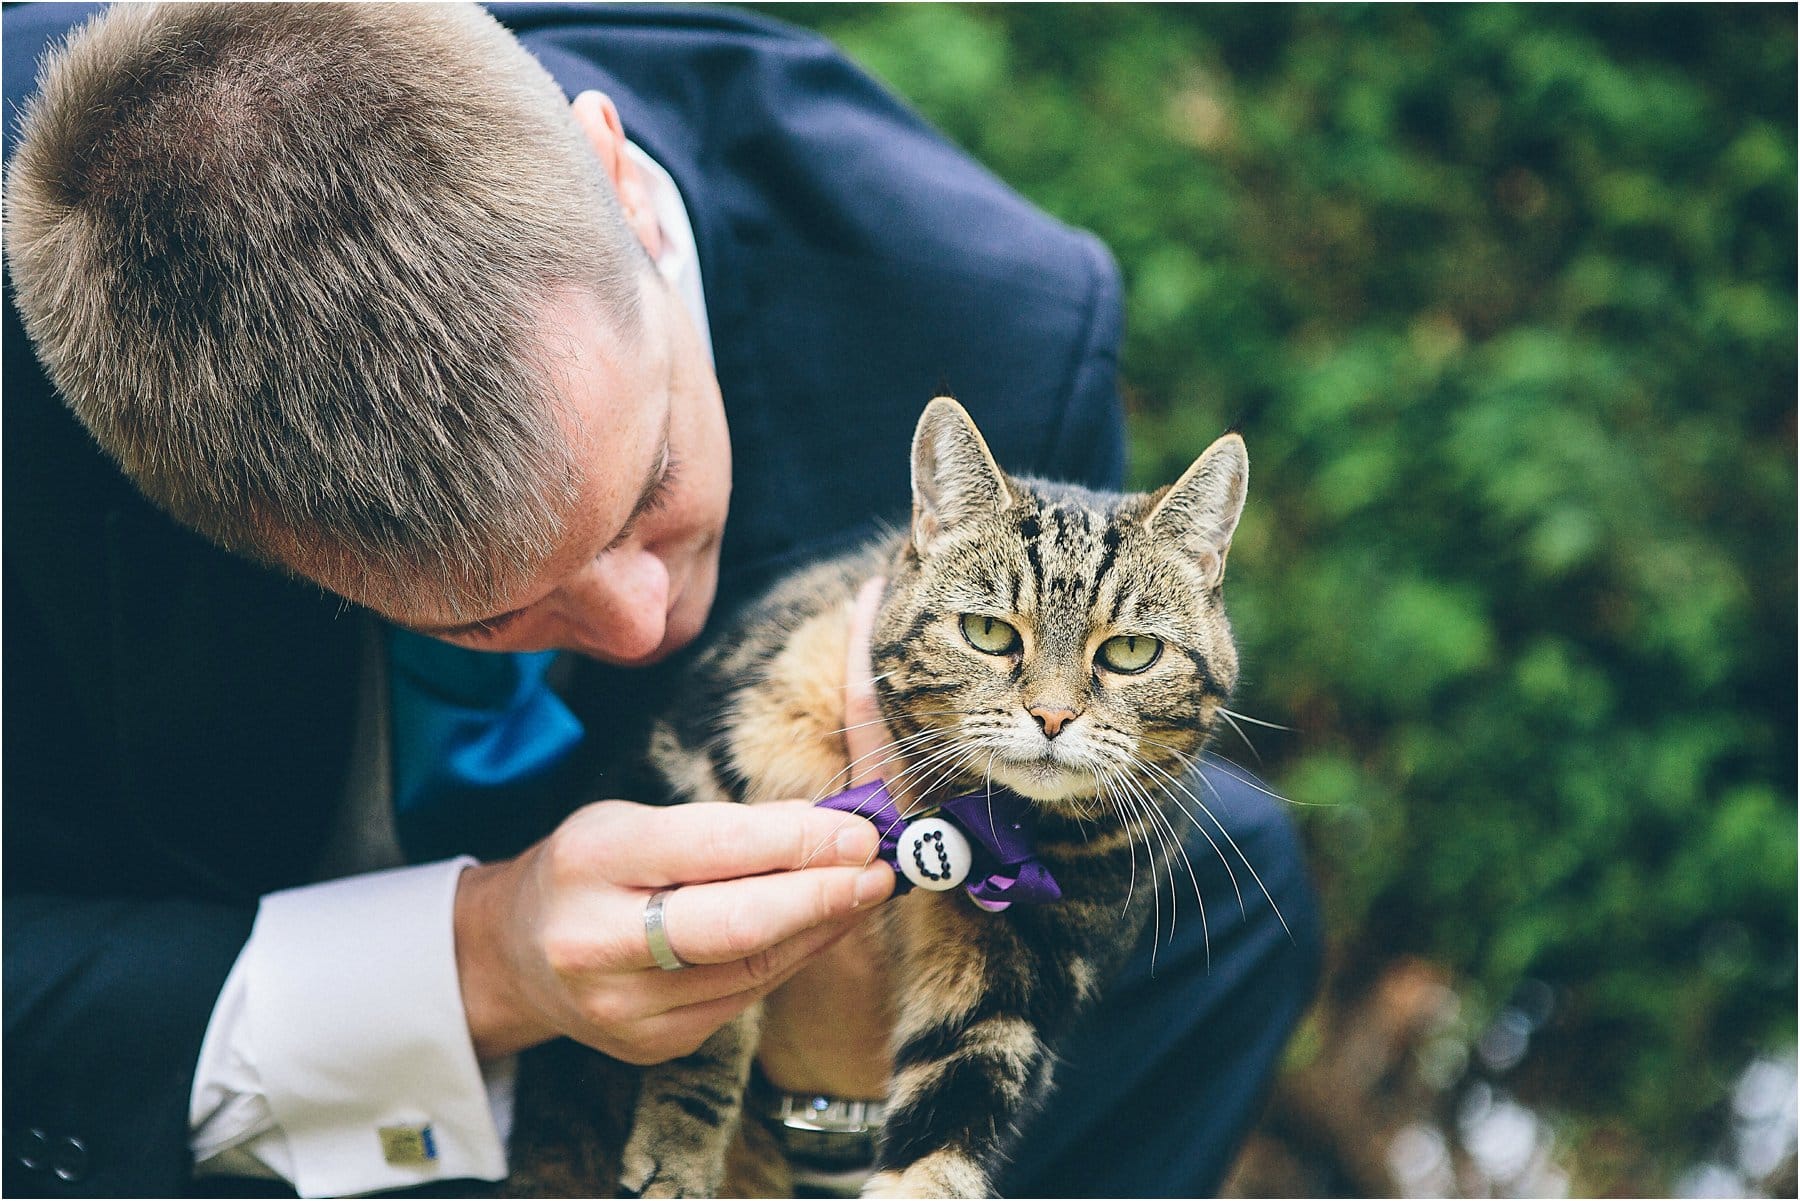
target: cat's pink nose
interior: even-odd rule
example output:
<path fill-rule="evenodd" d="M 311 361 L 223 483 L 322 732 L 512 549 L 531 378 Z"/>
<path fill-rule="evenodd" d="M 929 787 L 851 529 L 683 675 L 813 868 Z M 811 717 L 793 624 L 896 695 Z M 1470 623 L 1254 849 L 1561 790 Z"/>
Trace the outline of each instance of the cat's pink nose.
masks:
<path fill-rule="evenodd" d="M 1027 710 L 1048 738 L 1054 738 L 1059 735 L 1065 724 L 1074 720 L 1078 715 L 1069 709 L 1052 709 L 1035 707 Z"/>

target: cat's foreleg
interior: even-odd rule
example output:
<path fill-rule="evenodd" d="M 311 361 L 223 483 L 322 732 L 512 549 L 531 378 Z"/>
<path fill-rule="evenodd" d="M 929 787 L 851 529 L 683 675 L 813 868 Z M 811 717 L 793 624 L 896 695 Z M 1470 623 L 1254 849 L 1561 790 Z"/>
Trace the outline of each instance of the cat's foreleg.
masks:
<path fill-rule="evenodd" d="M 759 1004 L 717 1031 L 694 1054 L 644 1069 L 632 1129 L 621 1158 L 620 1189 L 627 1196 L 658 1197 L 717 1197 L 724 1177 L 726 1157 L 742 1116 L 742 1104 L 759 1030 L 761 1009 Z"/>
<path fill-rule="evenodd" d="M 1097 906 L 1075 902 L 1036 912 L 1018 908 L 1004 916 L 980 913 L 962 897 L 925 897 L 909 934 L 889 1109 L 878 1155 L 878 1171 L 862 1192 L 864 1196 L 983 1197 L 992 1195 L 992 1177 L 1019 1125 L 1048 1092 L 1051 1042 L 1069 1027 L 1117 956 L 1111 949 L 1070 935 L 1069 918 Z M 1118 927 L 1115 908 L 1108 924 Z"/>

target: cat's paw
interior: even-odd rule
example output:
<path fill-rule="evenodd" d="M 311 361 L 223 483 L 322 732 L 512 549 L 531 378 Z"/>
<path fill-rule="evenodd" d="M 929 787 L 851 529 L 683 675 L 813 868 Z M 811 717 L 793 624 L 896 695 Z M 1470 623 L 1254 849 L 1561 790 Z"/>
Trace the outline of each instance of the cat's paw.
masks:
<path fill-rule="evenodd" d="M 633 1198 L 650 1195 L 646 1191 L 657 1179 L 660 1174 L 660 1166 L 655 1160 L 639 1155 L 633 1155 L 628 1147 L 622 1159 L 619 1183 L 620 1196 Z"/>
<path fill-rule="evenodd" d="M 898 1172 L 889 1170 L 876 1173 L 863 1187 L 860 1195 L 865 1198 L 985 1198 L 993 1194 L 985 1172 L 974 1160 L 954 1150 L 942 1149 L 929 1155 Z"/>
<path fill-rule="evenodd" d="M 676 1160 L 666 1164 L 645 1154 L 634 1153 L 629 1147 L 623 1157 L 618 1187 L 622 1196 L 645 1198 L 689 1198 L 710 1197 L 716 1195 L 718 1183 L 708 1172 L 686 1169 Z"/>

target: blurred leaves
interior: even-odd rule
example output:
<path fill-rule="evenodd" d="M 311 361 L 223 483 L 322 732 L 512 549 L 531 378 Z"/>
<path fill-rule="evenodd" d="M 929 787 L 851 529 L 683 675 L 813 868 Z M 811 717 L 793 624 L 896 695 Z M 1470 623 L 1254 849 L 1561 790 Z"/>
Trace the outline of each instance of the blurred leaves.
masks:
<path fill-rule="evenodd" d="M 1795 1031 L 1795 14 L 1791 8 L 1707 6 L 843 6 L 778 8 L 829 35 L 1001 176 L 1062 219 L 1096 230 L 1119 257 L 1129 289 L 1124 375 L 1138 485 L 1170 480 L 1227 424 L 1244 430 L 1254 463 L 1252 501 L 1232 559 L 1231 599 L 1247 669 L 1237 708 L 1299 729 L 1257 737 L 1267 765 L 1308 829 L 1335 939 L 1350 961 L 1416 952 L 1449 964 L 1483 996 L 1502 997 L 1529 975 L 1565 997 L 1531 1081 L 1581 1129 L 1616 1113 L 1671 1168 L 1699 1145 L 1702 1113 L 1754 1046 L 1792 1043 Z"/>

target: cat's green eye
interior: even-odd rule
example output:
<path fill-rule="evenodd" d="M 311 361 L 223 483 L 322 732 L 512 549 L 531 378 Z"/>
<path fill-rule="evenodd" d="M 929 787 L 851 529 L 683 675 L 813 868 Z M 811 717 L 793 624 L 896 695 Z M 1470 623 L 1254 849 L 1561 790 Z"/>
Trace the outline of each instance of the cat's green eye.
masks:
<path fill-rule="evenodd" d="M 1111 671 L 1128 674 L 1140 672 L 1146 669 L 1159 658 L 1162 648 L 1161 640 L 1141 635 L 1121 635 L 1110 638 L 1101 644 L 1096 654 L 1097 662 Z"/>
<path fill-rule="evenodd" d="M 1020 639 L 1017 630 L 1005 621 L 986 615 L 966 614 L 961 617 L 961 629 L 966 639 L 974 648 L 987 654 L 1000 655 L 1009 654 L 1019 649 Z"/>

